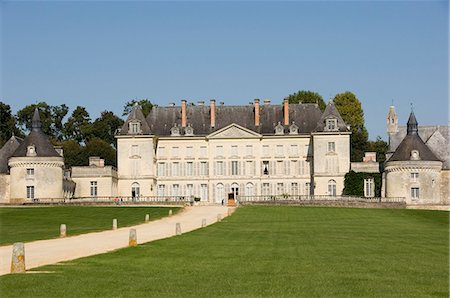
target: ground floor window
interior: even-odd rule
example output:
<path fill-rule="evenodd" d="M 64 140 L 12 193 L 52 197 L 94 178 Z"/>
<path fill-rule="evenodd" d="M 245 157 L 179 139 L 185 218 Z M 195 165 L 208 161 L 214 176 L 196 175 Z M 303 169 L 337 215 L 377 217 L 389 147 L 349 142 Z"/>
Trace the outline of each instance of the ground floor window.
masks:
<path fill-rule="evenodd" d="M 27 199 L 34 199 L 35 197 L 35 191 L 34 186 L 27 186 Z"/>
<path fill-rule="evenodd" d="M 96 197 L 98 193 L 97 185 L 97 181 L 91 181 L 90 184 L 90 195 L 94 197 Z"/>
<path fill-rule="evenodd" d="M 164 184 L 160 184 L 159 186 L 158 184 L 158 196 L 165 196 L 165 186 Z"/>
<path fill-rule="evenodd" d="M 216 202 L 221 204 L 225 202 L 225 196 L 224 185 L 221 183 L 220 183 L 216 185 Z"/>
<path fill-rule="evenodd" d="M 136 182 L 132 184 L 131 193 L 133 198 L 141 196 L 140 195 L 140 187 L 139 183 Z"/>
<path fill-rule="evenodd" d="M 295 196 L 299 194 L 298 191 L 298 183 L 291 183 L 291 195 L 295 195 Z"/>
<path fill-rule="evenodd" d="M 201 184 L 200 187 L 200 196 L 202 201 L 207 201 L 208 199 L 208 185 L 206 184 Z"/>
<path fill-rule="evenodd" d="M 374 197 L 374 179 L 372 178 L 366 178 L 368 179 L 364 179 L 364 196 L 367 197 Z"/>
<path fill-rule="evenodd" d="M 328 195 L 332 196 L 336 196 L 336 181 L 334 180 L 329 180 L 328 185 Z"/>
<path fill-rule="evenodd" d="M 254 185 L 251 183 L 247 183 L 245 189 L 245 195 L 248 196 L 253 196 L 254 194 Z"/>
<path fill-rule="evenodd" d="M 411 198 L 414 199 L 419 199 L 419 193 L 420 189 L 418 187 L 415 187 L 411 188 Z"/>

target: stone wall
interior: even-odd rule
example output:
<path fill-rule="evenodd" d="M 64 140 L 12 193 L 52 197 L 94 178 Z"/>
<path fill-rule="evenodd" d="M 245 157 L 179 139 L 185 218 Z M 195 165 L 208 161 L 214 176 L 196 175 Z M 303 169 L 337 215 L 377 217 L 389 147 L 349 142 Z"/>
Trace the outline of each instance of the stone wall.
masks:
<path fill-rule="evenodd" d="M 10 175 L 8 174 L 0 174 L 0 203 L 9 203 L 10 199 Z"/>

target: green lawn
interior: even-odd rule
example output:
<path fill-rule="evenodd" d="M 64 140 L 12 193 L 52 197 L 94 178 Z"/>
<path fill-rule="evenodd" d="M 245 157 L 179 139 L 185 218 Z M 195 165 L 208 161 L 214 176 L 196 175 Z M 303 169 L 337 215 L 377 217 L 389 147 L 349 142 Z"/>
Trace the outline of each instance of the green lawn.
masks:
<path fill-rule="evenodd" d="M 78 206 L 65 206 L 63 207 L 46 207 L 0 208 L 0 245 L 4 245 L 22 241 L 22 242 L 59 237 L 59 232 L 60 224 L 66 223 L 68 236 L 102 230 L 111 229 L 113 218 L 117 218 L 119 227 L 128 226 L 143 223 L 145 219 L 145 214 L 150 214 L 150 221 L 167 215 L 169 209 L 173 209 L 174 214 L 179 208 L 156 207 L 100 207 Z"/>
<path fill-rule="evenodd" d="M 53 265 L 37 268 L 54 273 L 11 275 L 0 277 L 0 287 L 3 291 L 3 297 L 119 297 L 166 297 L 170 296 L 201 297 L 237 296 L 242 297 L 268 296 L 275 297 L 333 297 L 337 296 L 378 297 L 406 297 L 449 296 L 449 230 L 448 212 L 413 210 L 316 208 L 294 207 L 259 207 L 241 207 L 230 217 L 212 226 L 179 236 L 109 253 L 68 262 L 63 265 Z"/>

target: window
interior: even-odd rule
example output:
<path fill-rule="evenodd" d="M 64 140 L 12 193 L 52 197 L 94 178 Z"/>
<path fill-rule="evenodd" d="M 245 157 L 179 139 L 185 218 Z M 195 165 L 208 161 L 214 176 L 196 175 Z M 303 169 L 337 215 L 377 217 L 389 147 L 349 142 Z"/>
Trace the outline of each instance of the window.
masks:
<path fill-rule="evenodd" d="M 97 195 L 97 181 L 91 181 L 90 184 L 90 195 L 94 197 L 98 196 Z"/>
<path fill-rule="evenodd" d="M 418 187 L 414 187 L 412 188 L 411 189 L 411 198 L 414 199 L 419 199 L 419 189 Z"/>
<path fill-rule="evenodd" d="M 179 176 L 180 174 L 180 166 L 179 162 L 176 162 L 172 163 L 172 175 L 170 176 Z"/>
<path fill-rule="evenodd" d="M 290 174 L 293 175 L 298 175 L 299 173 L 299 162 L 296 160 L 291 160 L 290 163 Z"/>
<path fill-rule="evenodd" d="M 220 183 L 216 185 L 216 203 L 219 203 L 224 204 L 225 202 L 225 196 L 224 185 L 221 183 Z"/>
<path fill-rule="evenodd" d="M 326 166 L 326 172 L 331 173 L 335 173 L 339 172 L 338 161 L 338 160 L 337 156 L 326 156 L 325 160 Z"/>
<path fill-rule="evenodd" d="M 336 196 L 336 181 L 334 180 L 329 180 L 328 185 L 328 195 L 332 196 Z"/>
<path fill-rule="evenodd" d="M 194 184 L 187 184 L 187 190 L 186 195 L 190 197 L 193 196 L 194 196 L 193 185 Z"/>
<path fill-rule="evenodd" d="M 336 131 L 337 129 L 337 119 L 327 119 L 326 121 L 326 125 L 325 130 L 328 131 Z"/>
<path fill-rule="evenodd" d="M 293 156 L 297 156 L 298 154 L 298 146 L 296 145 L 291 145 L 290 148 L 290 155 Z"/>
<path fill-rule="evenodd" d="M 246 145 L 246 155 L 248 156 L 252 156 L 253 154 L 253 146 L 251 145 Z"/>
<path fill-rule="evenodd" d="M 284 193 L 284 184 L 282 183 L 277 183 L 277 194 L 280 195 Z"/>
<path fill-rule="evenodd" d="M 250 176 L 254 176 L 255 175 L 254 166 L 254 162 L 252 161 L 246 161 L 245 168 L 246 175 Z"/>
<path fill-rule="evenodd" d="M 231 175 L 238 175 L 238 161 L 232 161 L 231 164 Z"/>
<path fill-rule="evenodd" d="M 283 175 L 284 173 L 284 162 L 280 160 L 279 159 L 276 163 L 276 171 L 277 175 Z"/>
<path fill-rule="evenodd" d="M 216 152 L 216 156 L 223 156 L 224 152 L 223 154 L 223 146 L 216 146 L 215 149 Z"/>
<path fill-rule="evenodd" d="M 187 146 L 186 149 L 186 156 L 188 157 L 192 157 L 194 156 L 193 151 L 193 147 L 191 146 Z"/>
<path fill-rule="evenodd" d="M 134 199 L 135 198 L 140 196 L 140 185 L 136 182 L 132 184 L 131 193 L 131 195 Z"/>
<path fill-rule="evenodd" d="M 158 196 L 164 196 L 166 195 L 165 190 L 165 186 L 164 184 L 160 184 L 159 186 L 158 184 Z"/>
<path fill-rule="evenodd" d="M 172 196 L 178 196 L 180 195 L 179 190 L 179 184 L 173 184 L 172 187 Z"/>
<path fill-rule="evenodd" d="M 158 163 L 157 174 L 159 176 L 166 176 L 166 164 L 164 163 Z"/>
<path fill-rule="evenodd" d="M 328 152 L 335 152 L 335 142 L 328 142 Z"/>
<path fill-rule="evenodd" d="M 311 187 L 310 189 L 310 184 L 311 183 L 307 182 L 305 184 L 305 193 L 306 195 L 310 195 Z"/>
<path fill-rule="evenodd" d="M 201 162 L 200 165 L 200 172 L 199 174 L 203 176 L 209 175 L 208 174 L 208 163 L 206 162 Z"/>
<path fill-rule="evenodd" d="M 252 183 L 247 183 L 245 187 L 245 196 L 253 196 L 254 194 L 254 187 Z"/>
<path fill-rule="evenodd" d="M 415 172 L 413 173 L 411 173 L 411 182 L 418 182 L 419 174 L 420 173 Z"/>
<path fill-rule="evenodd" d="M 299 194 L 298 187 L 298 183 L 291 183 L 291 195 L 297 195 Z"/>
<path fill-rule="evenodd" d="M 231 145 L 231 155 L 234 156 L 238 155 L 238 147 L 237 145 L 233 145 L 232 147 Z"/>
<path fill-rule="evenodd" d="M 262 194 L 265 195 L 269 195 L 270 193 L 270 187 L 269 183 L 263 183 L 262 188 Z"/>
<path fill-rule="evenodd" d="M 223 161 L 217 161 L 216 164 L 216 175 L 224 175 L 224 170 L 223 163 L 224 165 Z"/>
<path fill-rule="evenodd" d="M 281 156 L 285 155 L 283 153 L 284 149 L 283 145 L 277 145 L 276 148 L 276 154 L 277 156 Z"/>
<path fill-rule="evenodd" d="M 305 173 L 305 161 L 303 160 L 302 159 L 299 163 L 299 175 L 304 175 Z"/>
<path fill-rule="evenodd" d="M 263 145 L 262 148 L 262 153 L 264 157 L 266 157 L 270 155 L 269 149 L 269 145 Z"/>
<path fill-rule="evenodd" d="M 269 161 L 263 161 L 262 164 L 263 162 L 262 171 L 263 171 L 263 175 L 269 175 Z"/>
<path fill-rule="evenodd" d="M 201 184 L 200 187 L 200 197 L 202 201 L 207 201 L 208 199 L 208 188 L 207 184 Z"/>
<path fill-rule="evenodd" d="M 366 178 L 368 179 L 364 179 L 364 196 L 367 197 L 374 197 L 374 179 L 372 178 Z"/>
<path fill-rule="evenodd" d="M 133 159 L 131 163 L 131 172 L 133 176 L 138 176 L 139 174 L 140 167 L 139 167 L 140 165 L 139 160 L 135 159 Z"/>
<path fill-rule="evenodd" d="M 135 134 L 140 133 L 140 123 L 138 122 L 130 122 L 129 127 L 130 132 L 131 134 Z"/>
<path fill-rule="evenodd" d="M 158 150 L 158 156 L 160 157 L 164 157 L 166 153 L 165 151 L 165 147 L 159 147 Z"/>
<path fill-rule="evenodd" d="M 193 162 L 187 162 L 186 165 L 186 176 L 191 176 L 195 175 L 193 173 Z"/>
<path fill-rule="evenodd" d="M 27 176 L 30 177 L 34 176 L 34 168 L 28 168 L 27 171 Z"/>
<path fill-rule="evenodd" d="M 202 157 L 206 157 L 207 155 L 207 147 L 205 146 L 201 146 L 200 149 L 200 156 Z"/>
<path fill-rule="evenodd" d="M 35 197 L 35 191 L 34 186 L 28 186 L 26 187 L 27 189 L 27 199 L 34 199 Z"/>
<path fill-rule="evenodd" d="M 172 147 L 172 157 L 179 157 L 179 147 Z"/>

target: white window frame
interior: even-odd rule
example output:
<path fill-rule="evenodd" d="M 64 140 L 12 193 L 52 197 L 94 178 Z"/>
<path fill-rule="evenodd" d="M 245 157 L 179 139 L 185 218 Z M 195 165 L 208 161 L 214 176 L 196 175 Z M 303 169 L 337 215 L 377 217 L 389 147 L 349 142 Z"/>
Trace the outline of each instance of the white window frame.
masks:
<path fill-rule="evenodd" d="M 90 196 L 93 197 L 97 197 L 98 195 L 98 182 L 96 181 L 90 181 Z"/>
<path fill-rule="evenodd" d="M 26 186 L 27 194 L 27 199 L 34 199 L 35 197 L 35 187 L 33 186 Z"/>

